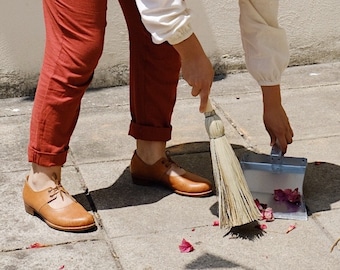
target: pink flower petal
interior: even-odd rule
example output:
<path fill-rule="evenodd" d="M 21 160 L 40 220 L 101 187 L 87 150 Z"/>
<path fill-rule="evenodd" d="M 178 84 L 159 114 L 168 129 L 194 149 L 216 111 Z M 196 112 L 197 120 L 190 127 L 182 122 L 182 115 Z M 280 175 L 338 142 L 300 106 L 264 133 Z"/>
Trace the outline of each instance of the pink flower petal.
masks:
<path fill-rule="evenodd" d="M 274 190 L 274 200 L 279 201 L 285 201 L 293 203 L 300 203 L 301 201 L 301 195 L 298 190 L 298 188 L 293 189 L 295 190 L 290 189 L 286 189 L 282 190 L 283 189 L 278 189 Z"/>
<path fill-rule="evenodd" d="M 263 230 L 267 229 L 267 225 L 265 224 L 260 224 L 255 227 L 262 230 Z"/>
<path fill-rule="evenodd" d="M 286 195 L 282 189 L 277 189 L 275 190 L 274 191 L 274 200 L 279 201 L 285 201 Z"/>
<path fill-rule="evenodd" d="M 263 211 L 262 215 L 264 220 L 265 219 L 267 222 L 274 221 L 274 217 L 272 208 L 267 208 Z"/>
<path fill-rule="evenodd" d="M 316 165 L 320 165 L 325 163 L 326 162 L 319 161 L 315 161 L 314 165 L 315 164 Z"/>
<path fill-rule="evenodd" d="M 286 232 L 287 234 L 296 228 L 296 224 L 293 224 L 292 226 L 291 224 Z"/>
<path fill-rule="evenodd" d="M 267 208 L 267 204 L 259 203 L 261 202 L 257 199 L 254 200 L 254 201 L 256 205 L 260 211 L 265 210 L 263 209 Z"/>
<path fill-rule="evenodd" d="M 287 195 L 287 200 L 290 202 L 295 203 L 299 203 L 301 200 L 301 196 L 298 190 L 298 188 L 296 188 Z"/>
<path fill-rule="evenodd" d="M 257 207 L 260 209 L 261 205 L 258 199 L 256 198 L 254 201 Z"/>
<path fill-rule="evenodd" d="M 187 241 L 183 238 L 181 245 L 179 245 L 180 252 L 183 253 L 188 253 L 193 251 L 194 249 L 194 247 Z"/>
<path fill-rule="evenodd" d="M 48 246 L 47 245 L 36 242 L 37 243 L 31 244 L 29 248 L 31 249 L 36 248 L 40 248 Z"/>
<path fill-rule="evenodd" d="M 219 226 L 219 220 L 215 220 L 213 223 L 213 226 Z"/>
<path fill-rule="evenodd" d="M 258 199 L 256 199 L 254 200 L 261 214 L 261 220 L 272 221 L 274 220 L 273 212 L 272 208 L 268 207 L 267 208 L 267 204 L 260 203 Z"/>

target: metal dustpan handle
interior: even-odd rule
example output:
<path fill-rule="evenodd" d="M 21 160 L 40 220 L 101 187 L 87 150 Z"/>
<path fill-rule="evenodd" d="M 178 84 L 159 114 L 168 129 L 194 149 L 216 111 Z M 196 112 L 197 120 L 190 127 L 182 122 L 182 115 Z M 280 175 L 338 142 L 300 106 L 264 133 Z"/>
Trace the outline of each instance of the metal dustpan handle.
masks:
<path fill-rule="evenodd" d="M 281 149 L 278 144 L 279 143 L 275 143 L 272 147 L 271 154 L 272 157 L 282 157 L 282 153 Z"/>
<path fill-rule="evenodd" d="M 282 171 L 283 156 L 282 153 L 281 149 L 278 144 L 279 143 L 275 143 L 272 147 L 271 153 L 270 155 L 270 159 L 272 167 L 272 171 L 278 173 Z"/>

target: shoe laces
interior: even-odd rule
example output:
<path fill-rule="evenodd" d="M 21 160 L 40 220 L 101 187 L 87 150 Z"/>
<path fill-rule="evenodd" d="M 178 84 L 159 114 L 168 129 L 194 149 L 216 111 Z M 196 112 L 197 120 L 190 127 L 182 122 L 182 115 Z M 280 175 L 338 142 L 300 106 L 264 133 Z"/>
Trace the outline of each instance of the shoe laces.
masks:
<path fill-rule="evenodd" d="M 69 194 L 60 183 L 59 184 L 54 187 L 55 188 L 50 187 L 48 190 L 49 196 L 51 197 L 51 201 L 55 200 L 57 198 L 57 194 L 59 193 L 63 201 L 64 199 L 64 195 L 62 194 L 68 195 L 69 195 Z"/>
<path fill-rule="evenodd" d="M 55 179 L 57 178 L 55 174 L 54 175 L 53 173 L 52 178 L 55 182 L 57 182 L 56 186 L 52 188 L 51 186 L 48 190 L 49 195 L 51 199 L 50 202 L 56 199 L 57 198 L 57 194 L 60 194 L 61 197 L 64 202 L 64 195 L 69 195 L 69 194 L 64 188 L 59 181 Z"/>

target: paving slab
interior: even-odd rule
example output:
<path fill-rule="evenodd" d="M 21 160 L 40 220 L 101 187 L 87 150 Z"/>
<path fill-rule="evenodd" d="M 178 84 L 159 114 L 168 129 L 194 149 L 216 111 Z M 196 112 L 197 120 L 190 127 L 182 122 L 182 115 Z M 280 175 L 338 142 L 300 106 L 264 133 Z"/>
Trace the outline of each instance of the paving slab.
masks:
<path fill-rule="evenodd" d="M 335 243 L 339 237 L 340 231 L 337 225 L 340 221 L 340 210 L 339 208 L 331 211 L 324 211 L 313 214 L 313 218 L 314 220 L 322 230 L 323 232 L 332 243 Z M 338 250 L 340 250 L 339 246 L 338 245 Z"/>
<path fill-rule="evenodd" d="M 113 269 L 111 270 L 121 269 L 119 262 L 117 266 L 116 260 L 112 254 L 108 245 L 104 241 L 96 240 L 84 240 L 86 241 L 72 242 L 71 241 L 64 243 L 38 248 L 32 248 L 17 250 L 9 252 L 3 252 L 0 254 L 1 268 L 6 269 L 20 270 L 33 269 L 39 270 L 52 269 L 60 270 L 65 269 L 75 269 L 79 270 L 84 269 L 98 269 L 102 270 Z"/>
<path fill-rule="evenodd" d="M 27 159 L 28 130 L 29 126 L 29 116 L 25 114 L 26 115 L 10 116 L 4 117 L 0 117 L 0 136 L 2 139 L 0 149 L 0 157 L 1 161 L 0 166 L 0 171 L 7 172 L 16 171 L 28 168 Z"/>
<path fill-rule="evenodd" d="M 301 89 L 282 91 L 282 98 L 294 132 L 294 140 L 305 142 L 309 140 L 314 140 L 322 138 L 339 138 L 340 134 L 340 105 L 335 98 L 340 92 L 340 86 L 324 86 L 320 95 L 320 87 L 313 87 Z M 238 98 L 230 98 L 230 96 L 221 96 L 213 97 L 213 101 L 217 103 L 220 108 L 224 111 L 237 127 L 240 130 L 244 133 L 248 140 L 250 140 L 253 146 L 263 149 L 264 142 L 268 142 L 266 148 L 268 149 L 269 141 L 269 136 L 265 130 L 262 119 L 262 96 L 258 93 L 245 93 L 238 95 Z M 288 150 L 287 154 L 289 154 L 290 148 L 294 149 L 294 143 Z M 313 147 L 308 151 L 313 153 Z"/>
<path fill-rule="evenodd" d="M 135 147 L 135 143 L 131 136 L 128 136 L 129 117 L 128 108 L 125 109 L 121 112 L 115 111 L 115 107 L 107 107 L 103 108 L 93 108 L 84 111 L 79 119 L 78 124 L 74 132 L 74 135 L 71 140 L 70 145 L 76 162 L 83 162 L 87 163 L 119 159 L 126 159 L 131 158 L 131 153 Z"/>
<path fill-rule="evenodd" d="M 130 120 L 128 86 L 90 90 L 85 94 L 77 127 L 71 140 L 69 156 L 63 170 L 63 185 L 86 209 L 94 213 L 98 229 L 87 233 L 67 233 L 51 229 L 38 218 L 25 213 L 21 197 L 23 181 L 29 169 L 26 159 L 29 122 L 32 106 L 32 98 L 0 99 L 0 196 L 0 264 L 3 269 L 104 269 L 166 269 L 330 269 L 337 269 L 340 264 L 339 244 L 330 252 L 332 246 L 340 236 L 339 222 L 340 200 L 340 159 L 339 150 L 340 124 L 339 120 L 340 62 L 288 68 L 284 74 L 282 84 L 282 98 L 295 132 L 295 141 L 288 149 L 287 156 L 308 158 L 303 190 L 309 215 L 308 221 L 277 220 L 267 224 L 267 229 L 263 231 L 255 227 L 255 223 L 228 232 L 212 225 L 217 218 L 218 206 L 216 195 L 203 198 L 189 198 L 178 195 L 162 187 L 143 187 L 132 184 L 129 168 L 131 157 L 135 148 L 135 142 L 127 133 Z M 239 158 L 247 151 L 260 152 L 266 154 L 270 152 L 269 139 L 262 122 L 262 104 L 260 88 L 247 72 L 240 72 L 214 82 L 211 99 L 225 126 L 225 133 Z M 191 96 L 189 86 L 181 79 L 178 86 L 178 98 L 173 115 L 173 136 L 167 146 L 172 158 L 182 166 L 213 181 L 209 142 L 204 123 L 204 116 L 198 112 L 199 99 Z M 193 244 L 195 250 L 190 253 L 180 253 L 178 248 L 183 238 Z M 40 243 L 47 246 L 39 249 L 28 249 L 33 243 Z M 293 223 L 297 228 L 287 234 L 286 229 Z"/>
<path fill-rule="evenodd" d="M 302 269 L 334 269 L 339 263 L 338 255 L 329 253 L 331 242 L 327 239 L 321 239 L 314 233 L 320 229 L 312 222 L 297 222 L 297 229 L 287 235 L 286 231 L 291 222 L 283 221 L 276 221 L 267 225 L 269 229 L 263 235 L 260 231 L 248 238 L 239 231 L 240 235 L 232 234 L 224 236 L 218 228 L 210 225 L 192 228 L 178 229 L 174 232 L 164 231 L 151 234 L 134 236 L 127 236 L 123 238 L 115 238 L 111 240 L 117 248 L 116 250 L 122 264 L 125 269 L 237 269 L 287 269 L 291 268 Z M 178 247 L 183 238 L 192 244 L 196 251 L 189 253 L 179 253 Z M 306 237 L 310 244 L 306 245 Z"/>

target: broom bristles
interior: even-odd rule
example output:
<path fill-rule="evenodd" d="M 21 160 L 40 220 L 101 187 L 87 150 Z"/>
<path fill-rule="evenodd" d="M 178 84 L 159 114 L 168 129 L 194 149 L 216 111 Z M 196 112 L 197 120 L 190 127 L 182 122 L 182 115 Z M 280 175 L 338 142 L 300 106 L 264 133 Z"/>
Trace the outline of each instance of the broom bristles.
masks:
<path fill-rule="evenodd" d="M 224 227 L 229 228 L 242 225 L 259 219 L 260 215 L 259 211 L 255 203 L 246 181 L 238 159 L 235 154 L 225 135 L 223 122 L 217 114 L 213 111 L 206 114 L 206 128 L 210 138 L 210 144 L 212 161 L 215 184 L 218 192 L 219 212 L 220 228 Z"/>

